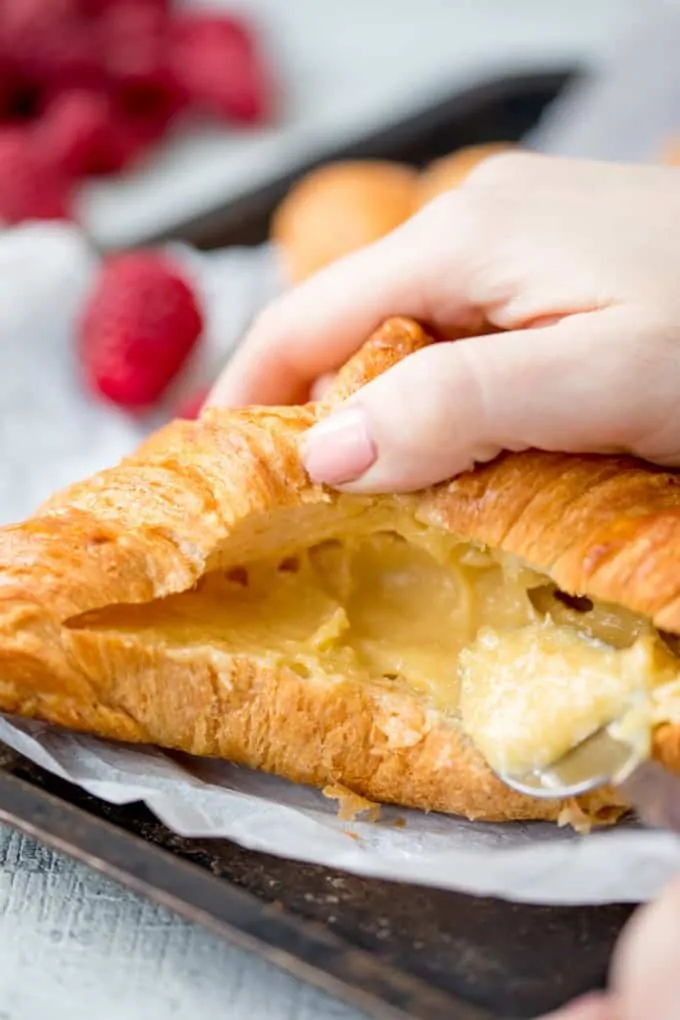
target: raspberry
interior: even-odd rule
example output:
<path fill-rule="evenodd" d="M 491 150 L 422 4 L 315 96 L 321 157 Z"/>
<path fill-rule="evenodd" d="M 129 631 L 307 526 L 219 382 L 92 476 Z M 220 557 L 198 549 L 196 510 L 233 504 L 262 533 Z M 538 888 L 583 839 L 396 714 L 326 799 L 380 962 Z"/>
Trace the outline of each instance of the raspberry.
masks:
<path fill-rule="evenodd" d="M 55 98 L 35 128 L 36 145 L 42 159 L 49 165 L 63 170 L 73 176 L 108 174 L 121 171 L 136 159 L 161 133 L 158 124 L 159 118 L 132 116 L 117 108 L 108 95 L 84 90 L 72 90 Z"/>
<path fill-rule="evenodd" d="M 108 258 L 86 306 L 80 328 L 80 352 L 87 381 L 93 390 L 114 403 L 129 410 L 141 410 L 154 404 L 163 394 L 184 364 L 200 338 L 203 324 L 202 315 L 195 296 L 176 265 L 162 254 L 154 251 L 137 251 Z"/>
<path fill-rule="evenodd" d="M 97 174 L 109 174 L 119 172 L 136 162 L 150 144 L 148 136 L 144 132 L 142 126 L 119 113 L 109 125 L 109 130 L 106 142 L 99 154 L 97 165 L 90 172 Z"/>
<path fill-rule="evenodd" d="M 96 17 L 103 13 L 120 4 L 120 0 L 86 0 L 89 6 L 90 12 Z M 149 7 L 169 13 L 171 6 L 171 0 L 136 0 L 136 7 Z"/>
<path fill-rule="evenodd" d="M 47 167 L 37 155 L 30 132 L 25 128 L 5 128 L 0 131 L 0 220 L 6 224 L 14 224 L 33 219 L 70 219 L 70 182 L 57 171 Z"/>
<path fill-rule="evenodd" d="M 166 122 L 160 120 L 158 114 L 154 117 L 131 116 L 118 109 L 109 97 L 101 93 L 85 90 L 70 90 L 59 95 L 49 104 L 34 130 L 35 144 L 41 158 L 47 165 L 61 170 L 72 177 L 107 174 L 120 171 L 130 164 L 156 140 L 165 128 Z"/>
<path fill-rule="evenodd" d="M 137 133 L 140 145 L 144 146 L 156 141 L 164 135 L 173 119 L 186 103 L 186 97 L 177 80 L 170 63 L 169 53 L 168 20 L 162 6 L 149 0 L 140 1 L 124 0 L 111 6 L 102 18 L 101 28 L 106 40 L 106 52 L 105 65 L 112 93 L 132 131 Z"/>
<path fill-rule="evenodd" d="M 127 1 L 122 3 L 113 4 L 102 14 L 101 29 L 106 42 L 105 67 L 114 82 L 153 82 L 164 73 L 166 30 L 166 19 L 162 10 L 149 5 Z"/>
<path fill-rule="evenodd" d="M 35 144 L 41 157 L 48 166 L 61 170 L 74 177 L 107 170 L 110 163 L 111 136 L 115 126 L 112 105 L 108 97 L 96 92 L 85 90 L 69 90 L 58 95 L 47 107 L 34 130 Z"/>
<path fill-rule="evenodd" d="M 233 17 L 205 14 L 195 14 L 175 18 L 172 24 L 172 36 L 173 64 L 179 84 L 193 102 L 220 118 L 245 123 L 252 123 L 264 120 L 269 112 L 270 88 L 267 74 L 251 31 Z"/>
<path fill-rule="evenodd" d="M 6 55 L 2 53 L 2 48 L 0 42 L 0 117 L 3 121 L 23 118 L 34 112 L 29 101 L 26 110 L 22 109 L 24 93 L 29 93 L 28 99 L 37 98 L 36 90 L 27 90 L 25 84 L 18 79 L 14 70 Z"/>
<path fill-rule="evenodd" d="M 130 88 L 143 86 L 173 95 L 178 89 L 169 63 L 169 36 L 168 19 L 161 6 L 147 2 L 141 4 L 132 0 L 124 0 L 111 6 L 101 17 L 100 27 L 106 46 L 104 65 L 114 87 Z"/>
<path fill-rule="evenodd" d="M 0 28 L 0 52 L 20 79 L 30 85 L 39 85 L 50 89 L 81 85 L 91 85 L 101 81 L 101 64 L 98 44 L 88 20 L 84 15 L 78 0 L 2 0 Z"/>

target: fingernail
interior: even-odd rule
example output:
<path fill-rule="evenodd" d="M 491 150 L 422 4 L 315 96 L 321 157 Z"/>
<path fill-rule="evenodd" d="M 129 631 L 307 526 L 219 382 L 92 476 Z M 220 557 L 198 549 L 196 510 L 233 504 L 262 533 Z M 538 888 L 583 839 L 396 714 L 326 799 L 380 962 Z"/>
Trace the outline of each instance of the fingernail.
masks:
<path fill-rule="evenodd" d="M 315 426 L 306 433 L 300 447 L 301 456 L 308 473 L 313 481 L 326 483 L 330 485 L 339 485 L 354 480 L 364 473 L 376 461 L 377 449 L 370 433 L 365 413 L 361 407 L 354 406 L 340 410 Z"/>

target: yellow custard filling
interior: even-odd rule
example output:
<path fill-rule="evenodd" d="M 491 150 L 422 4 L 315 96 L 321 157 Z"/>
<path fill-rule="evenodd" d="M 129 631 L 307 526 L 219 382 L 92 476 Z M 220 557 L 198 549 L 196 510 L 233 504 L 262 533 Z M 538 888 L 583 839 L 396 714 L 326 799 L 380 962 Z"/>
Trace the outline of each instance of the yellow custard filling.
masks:
<path fill-rule="evenodd" d="M 457 722 L 495 770 L 515 772 L 550 762 L 605 723 L 617 718 L 628 719 L 643 752 L 648 751 L 653 723 L 671 717 L 680 700 L 680 662 L 649 622 L 628 611 L 561 596 L 546 577 L 524 568 L 512 558 L 481 551 L 436 531 L 402 528 L 329 540 L 287 556 L 209 573 L 190 591 L 142 605 L 107 607 L 69 622 L 72 627 L 131 634 L 148 642 L 178 647 L 207 646 L 296 672 L 312 681 L 353 679 L 405 687 Z"/>

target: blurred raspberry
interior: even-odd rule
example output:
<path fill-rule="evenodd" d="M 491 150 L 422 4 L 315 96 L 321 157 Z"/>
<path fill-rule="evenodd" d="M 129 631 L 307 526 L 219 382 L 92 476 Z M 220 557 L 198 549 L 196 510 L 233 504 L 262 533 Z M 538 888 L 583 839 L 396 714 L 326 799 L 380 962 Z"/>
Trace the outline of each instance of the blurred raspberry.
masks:
<path fill-rule="evenodd" d="M 168 19 L 162 5 L 145 0 L 123 0 L 109 6 L 101 17 L 100 30 L 105 41 L 105 68 L 115 95 L 128 113 L 149 119 L 156 117 L 167 121 L 182 104 L 183 96 L 170 64 L 170 57 Z"/>
<path fill-rule="evenodd" d="M 92 91 L 79 89 L 66 91 L 58 95 L 48 105 L 36 126 L 34 135 L 36 147 L 40 157 L 47 165 L 61 170 L 74 177 L 95 172 L 102 172 L 102 163 L 106 167 L 112 129 L 115 129 L 112 104 L 106 95 Z"/>
<path fill-rule="evenodd" d="M 172 43 L 173 65 L 178 82 L 192 101 L 211 113 L 228 121 L 251 123 L 263 121 L 269 115 L 270 99 L 270 85 L 267 71 L 254 37 L 249 28 L 233 17 L 214 14 L 186 14 L 172 20 Z"/>
<path fill-rule="evenodd" d="M 85 0 L 89 10 L 93 16 L 97 17 L 103 13 L 108 11 L 112 8 L 120 5 L 121 0 Z M 172 6 L 172 0 L 136 0 L 136 6 L 141 7 L 148 7 L 169 13 Z M 131 0 L 125 0 L 125 2 L 131 2 Z"/>
<path fill-rule="evenodd" d="M 37 108 L 39 97 L 39 91 L 35 88 L 27 89 L 25 85 L 18 77 L 7 56 L 3 53 L 0 45 L 0 120 L 8 120 L 21 119 L 34 113 Z M 2 11 L 0 0 L 0 44 L 2 31 L 1 23 Z M 24 99 L 30 99 L 27 104 Z"/>
<path fill-rule="evenodd" d="M 154 404 L 162 395 L 184 364 L 201 336 L 203 321 L 198 302 L 178 267 L 164 255 L 153 251 L 138 251 L 111 257 L 104 265 L 86 306 L 80 328 L 80 351 L 86 378 L 95 391 L 118 405 L 131 410 L 141 410 Z"/>
<path fill-rule="evenodd" d="M 103 36 L 106 42 L 105 68 L 114 81 L 121 82 L 154 81 L 162 72 L 165 62 L 165 47 L 167 35 L 167 20 L 163 11 L 150 4 L 139 4 L 130 0 L 109 5 L 102 15 L 101 26 Z"/>
<path fill-rule="evenodd" d="M 193 394 L 181 402 L 177 408 L 176 413 L 176 417 L 187 420 L 194 420 L 198 418 L 207 398 L 209 397 L 210 389 L 203 389 Z"/>
<path fill-rule="evenodd" d="M 119 112 L 110 124 L 106 142 L 99 154 L 98 162 L 91 169 L 91 174 L 110 174 L 119 172 L 136 163 L 143 155 L 157 136 L 151 138 L 145 124 L 141 124 Z"/>
<path fill-rule="evenodd" d="M 97 33 L 93 32 L 92 23 L 84 14 L 80 0 L 3 0 L 0 12 L 0 54 L 19 78 L 27 84 L 53 89 L 77 85 L 91 85 L 102 81 L 101 58 Z"/>
<path fill-rule="evenodd" d="M 0 128 L 0 220 L 5 224 L 16 224 L 27 220 L 42 219 L 70 219 L 70 209 L 71 185 L 66 176 L 48 166 L 39 158 L 29 128 Z"/>
<path fill-rule="evenodd" d="M 43 91 L 40 87 L 32 85 L 13 76 L 9 71 L 0 88 L 2 95 L 2 114 L 4 120 L 19 123 L 23 123 L 35 119 L 38 115 L 43 102 Z"/>
<path fill-rule="evenodd" d="M 87 90 L 70 90 L 55 97 L 36 124 L 34 131 L 35 143 L 39 156 L 47 165 L 59 168 L 73 177 L 107 174 L 121 171 L 137 159 L 158 136 L 156 128 L 152 131 L 144 118 L 130 117 L 117 108 L 108 95 Z"/>

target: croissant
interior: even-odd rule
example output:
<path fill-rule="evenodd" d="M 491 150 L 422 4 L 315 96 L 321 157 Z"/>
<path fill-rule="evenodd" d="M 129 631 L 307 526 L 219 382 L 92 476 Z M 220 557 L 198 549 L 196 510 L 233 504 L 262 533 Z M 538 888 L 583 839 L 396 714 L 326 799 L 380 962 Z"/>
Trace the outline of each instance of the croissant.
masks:
<path fill-rule="evenodd" d="M 368 800 L 491 820 L 534 819 L 611 821 L 627 808 L 615 790 L 602 790 L 573 804 L 529 799 L 513 792 L 495 777 L 497 769 L 542 762 L 615 715 L 623 720 L 642 749 L 675 770 L 680 767 L 679 675 L 674 635 L 680 631 L 680 477 L 624 458 L 568 456 L 534 451 L 508 455 L 445 484 L 417 494 L 372 497 L 338 493 L 311 483 L 298 456 L 298 441 L 308 427 L 368 380 L 430 341 L 417 323 L 395 318 L 383 325 L 345 367 L 324 403 L 282 408 L 208 409 L 197 422 L 177 421 L 164 428 L 122 463 L 58 494 L 30 520 L 0 530 L 0 710 L 125 742 L 140 742 L 233 761 L 313 786 L 340 788 Z"/>

